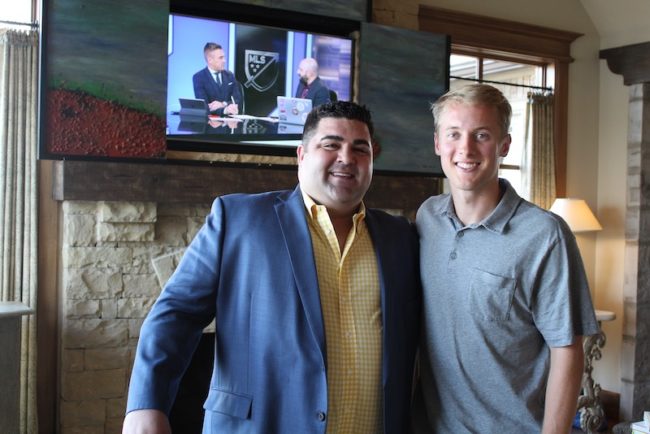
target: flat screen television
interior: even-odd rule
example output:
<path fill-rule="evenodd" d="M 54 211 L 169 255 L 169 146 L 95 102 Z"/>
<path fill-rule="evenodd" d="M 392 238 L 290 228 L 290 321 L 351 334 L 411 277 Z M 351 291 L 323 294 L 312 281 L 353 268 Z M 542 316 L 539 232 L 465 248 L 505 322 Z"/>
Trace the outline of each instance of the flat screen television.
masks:
<path fill-rule="evenodd" d="M 299 82 L 297 71 L 301 61 L 306 58 L 314 58 L 318 64 L 320 81 L 328 88 L 331 99 L 353 100 L 353 77 L 354 39 L 351 34 L 359 24 L 335 19 L 337 25 L 329 26 L 321 21 L 320 26 L 335 30 L 328 33 L 313 31 L 315 23 L 302 19 L 306 14 L 294 14 L 275 11 L 276 18 L 264 20 L 274 25 L 261 24 L 265 16 L 257 10 L 250 14 L 241 11 L 246 8 L 227 9 L 219 8 L 190 9 L 173 3 L 169 17 L 167 95 L 167 149 L 212 152 L 228 152 L 285 155 L 294 155 L 302 133 L 302 124 L 294 119 L 286 123 L 278 108 L 278 97 L 301 97 L 296 92 Z M 192 106 L 201 97 L 194 92 L 193 76 L 205 69 L 204 46 L 209 42 L 220 44 L 226 59 L 226 69 L 234 74 L 235 81 L 220 85 L 236 86 L 243 97 L 238 116 L 221 116 L 209 110 L 193 112 L 193 116 L 184 115 L 182 104 Z"/>

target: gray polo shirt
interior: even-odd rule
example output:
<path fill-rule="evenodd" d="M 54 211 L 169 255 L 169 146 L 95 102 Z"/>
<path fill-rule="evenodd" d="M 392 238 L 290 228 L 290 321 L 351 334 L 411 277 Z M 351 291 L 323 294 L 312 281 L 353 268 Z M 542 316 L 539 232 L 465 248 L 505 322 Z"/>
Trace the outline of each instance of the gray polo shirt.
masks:
<path fill-rule="evenodd" d="M 549 347 L 560 347 L 572 344 L 575 336 L 595 334 L 598 329 L 582 262 L 573 234 L 561 218 L 520 198 L 506 180 L 500 180 L 503 197 L 493 212 L 479 224 L 464 226 L 457 218 L 450 195 L 431 197 L 420 207 L 416 220 L 421 242 L 421 274 L 423 285 L 424 320 L 421 347 L 421 382 L 414 409 L 415 433 L 532 433 L 541 431 L 547 377 L 550 358 Z"/>

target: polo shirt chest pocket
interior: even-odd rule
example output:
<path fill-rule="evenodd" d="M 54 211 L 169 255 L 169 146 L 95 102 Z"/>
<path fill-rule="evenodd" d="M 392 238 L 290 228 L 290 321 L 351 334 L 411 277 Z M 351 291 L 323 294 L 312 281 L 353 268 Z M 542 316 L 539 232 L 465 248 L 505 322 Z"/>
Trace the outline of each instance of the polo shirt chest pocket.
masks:
<path fill-rule="evenodd" d="M 477 269 L 473 269 L 469 289 L 469 301 L 472 313 L 476 318 L 488 321 L 506 321 L 510 320 L 510 310 L 511 312 L 516 286 L 516 279 L 491 273 Z"/>

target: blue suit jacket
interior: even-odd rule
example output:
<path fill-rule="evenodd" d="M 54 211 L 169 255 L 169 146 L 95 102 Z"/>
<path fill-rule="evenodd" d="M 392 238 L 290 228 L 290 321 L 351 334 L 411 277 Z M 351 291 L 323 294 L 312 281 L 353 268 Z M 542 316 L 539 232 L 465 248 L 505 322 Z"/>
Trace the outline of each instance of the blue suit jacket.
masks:
<path fill-rule="evenodd" d="M 215 364 L 205 408 L 204 433 L 325 433 L 328 407 L 325 333 L 311 239 L 300 189 L 292 191 L 264 193 L 257 195 L 231 195 L 217 198 L 204 226 L 196 236 L 144 323 L 141 332 L 131 379 L 127 410 L 155 408 L 169 413 L 181 378 L 205 326 L 215 317 Z M 383 317 L 383 389 L 385 434 L 401 434 L 407 432 L 414 360 L 419 329 L 420 299 L 417 237 L 407 220 L 369 209 L 366 220 L 377 255 Z"/>
<path fill-rule="evenodd" d="M 316 107 L 327 102 L 330 102 L 329 90 L 323 83 L 318 76 L 312 83 L 309 88 L 306 98 L 312 100 L 312 107 Z M 295 97 L 301 98 L 302 93 L 305 87 L 304 83 L 300 80 L 296 92 Z"/>
<path fill-rule="evenodd" d="M 225 70 L 222 71 L 222 82 L 221 86 L 217 83 L 207 67 L 193 75 L 193 85 L 195 98 L 205 100 L 208 104 L 214 101 L 232 103 L 231 96 L 239 106 L 240 113 L 243 113 L 243 96 L 241 92 L 240 85 L 236 80 L 232 72 Z M 223 114 L 223 108 L 212 112 L 221 115 Z"/>

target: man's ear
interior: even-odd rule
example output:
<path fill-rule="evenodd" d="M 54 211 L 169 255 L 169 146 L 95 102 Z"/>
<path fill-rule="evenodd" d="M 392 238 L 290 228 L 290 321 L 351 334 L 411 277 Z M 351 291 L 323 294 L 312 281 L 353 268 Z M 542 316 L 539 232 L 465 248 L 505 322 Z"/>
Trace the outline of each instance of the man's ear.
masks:
<path fill-rule="evenodd" d="M 373 153 L 373 160 L 374 160 L 380 155 L 382 150 L 381 145 L 377 140 L 372 140 L 371 145 Z"/>
<path fill-rule="evenodd" d="M 305 151 L 304 148 L 305 147 L 301 144 L 296 148 L 297 156 L 298 163 L 299 163 L 303 160 Z"/>
<path fill-rule="evenodd" d="M 510 134 L 507 134 L 504 138 L 500 146 L 499 155 L 497 156 L 502 157 L 506 157 L 508 154 L 512 139 Z"/>
<path fill-rule="evenodd" d="M 435 154 L 438 156 L 440 156 L 440 153 L 438 139 L 438 134 L 436 133 L 434 133 L 434 144 Z"/>

